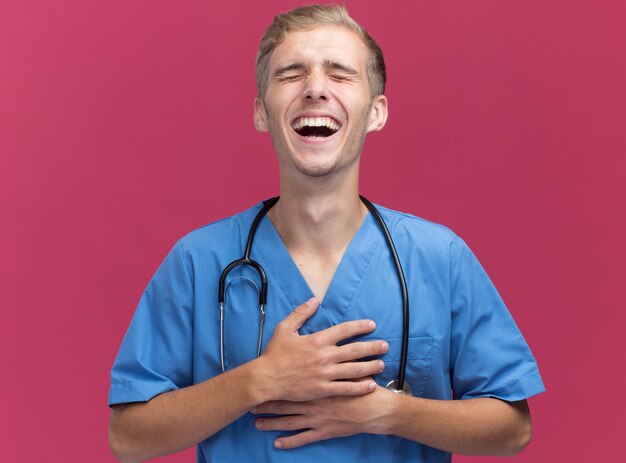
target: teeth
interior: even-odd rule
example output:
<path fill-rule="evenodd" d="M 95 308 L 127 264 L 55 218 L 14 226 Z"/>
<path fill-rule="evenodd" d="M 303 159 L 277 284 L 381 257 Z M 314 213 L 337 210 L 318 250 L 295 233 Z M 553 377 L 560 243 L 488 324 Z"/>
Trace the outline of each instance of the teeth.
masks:
<path fill-rule="evenodd" d="M 341 126 L 330 117 L 302 117 L 295 120 L 292 124 L 292 128 L 297 131 L 301 129 L 306 126 L 313 127 L 326 127 L 334 131 L 338 131 Z"/>

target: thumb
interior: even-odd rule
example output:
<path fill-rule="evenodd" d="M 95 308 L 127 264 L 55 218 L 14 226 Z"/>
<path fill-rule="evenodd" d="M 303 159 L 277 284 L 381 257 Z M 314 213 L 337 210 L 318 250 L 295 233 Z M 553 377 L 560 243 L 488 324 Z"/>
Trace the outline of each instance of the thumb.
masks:
<path fill-rule="evenodd" d="M 319 306 L 319 303 L 316 297 L 312 297 L 312 298 L 295 308 L 283 321 L 284 326 L 288 328 L 291 331 L 298 331 L 304 324 L 316 311 Z"/>

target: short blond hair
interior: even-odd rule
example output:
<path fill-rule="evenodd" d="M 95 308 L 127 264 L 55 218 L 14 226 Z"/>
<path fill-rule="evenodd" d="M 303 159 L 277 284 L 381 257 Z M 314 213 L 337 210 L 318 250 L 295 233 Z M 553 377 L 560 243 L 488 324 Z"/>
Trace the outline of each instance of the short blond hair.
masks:
<path fill-rule="evenodd" d="M 293 9 L 293 10 L 275 16 L 273 22 L 266 30 L 261 39 L 256 61 L 256 80 L 258 97 L 263 98 L 265 94 L 269 77 L 269 61 L 272 53 L 277 46 L 284 41 L 287 33 L 293 31 L 307 30 L 319 25 L 338 25 L 346 27 L 354 32 L 361 38 L 369 53 L 369 59 L 367 71 L 371 97 L 384 94 L 386 81 L 386 70 L 382 51 L 380 47 L 360 24 L 350 17 L 345 7 L 341 5 L 325 5 L 313 4 Z"/>

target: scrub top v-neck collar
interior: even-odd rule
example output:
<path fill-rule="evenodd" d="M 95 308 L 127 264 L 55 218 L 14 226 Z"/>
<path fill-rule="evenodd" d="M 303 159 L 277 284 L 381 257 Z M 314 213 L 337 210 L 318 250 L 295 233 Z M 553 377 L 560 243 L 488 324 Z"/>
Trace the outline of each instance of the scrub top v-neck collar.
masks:
<path fill-rule="evenodd" d="M 383 237 L 373 216 L 368 212 L 359 228 L 351 240 L 342 257 L 333 276 L 324 298 L 318 310 L 332 326 L 350 319 L 349 310 L 354 297 L 362 282 L 372 258 L 379 246 L 383 241 Z M 257 254 L 268 275 L 269 291 L 281 291 L 290 305 L 290 311 L 315 295 L 304 278 L 270 219 L 266 217 L 260 222 L 252 252 Z M 307 330 L 313 332 L 328 326 L 315 326 L 315 319 L 321 324 L 320 317 L 314 317 L 306 324 Z"/>

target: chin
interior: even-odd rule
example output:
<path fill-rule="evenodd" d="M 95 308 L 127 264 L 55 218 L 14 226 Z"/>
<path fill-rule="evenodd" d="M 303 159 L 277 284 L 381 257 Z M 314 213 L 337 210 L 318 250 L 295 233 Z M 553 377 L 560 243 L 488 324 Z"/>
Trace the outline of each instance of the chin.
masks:
<path fill-rule="evenodd" d="M 332 176 L 337 173 L 339 169 L 337 165 L 312 164 L 302 165 L 304 164 L 298 164 L 293 167 L 299 174 L 305 177 L 312 178 L 320 178 Z"/>
<path fill-rule="evenodd" d="M 305 175 L 305 176 L 313 178 L 318 178 L 327 177 L 332 175 L 336 172 L 335 171 L 331 169 L 323 169 L 319 168 L 321 169 L 309 169 L 301 172 Z"/>

